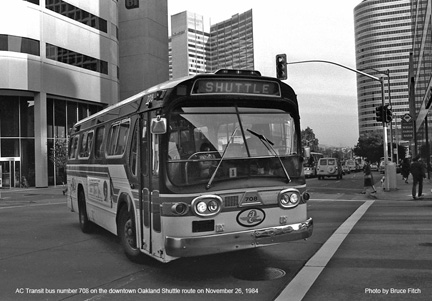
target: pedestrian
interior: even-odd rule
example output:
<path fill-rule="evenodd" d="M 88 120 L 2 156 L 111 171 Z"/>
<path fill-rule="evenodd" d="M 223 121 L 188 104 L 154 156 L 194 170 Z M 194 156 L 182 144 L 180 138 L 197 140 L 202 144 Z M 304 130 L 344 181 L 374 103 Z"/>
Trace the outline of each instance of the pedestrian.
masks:
<path fill-rule="evenodd" d="M 374 182 L 373 177 L 370 166 L 370 164 L 369 160 L 365 160 L 365 164 L 363 169 L 364 173 L 364 189 L 362 193 L 365 194 L 367 193 L 368 189 L 368 188 L 372 188 L 374 190 L 368 195 L 374 198 L 376 198 L 373 194 L 377 192 L 374 186 Z"/>
<path fill-rule="evenodd" d="M 413 160 L 413 161 L 410 167 L 410 172 L 412 175 L 413 180 L 412 189 L 412 196 L 414 200 L 416 200 L 422 197 L 423 183 L 423 179 L 426 175 L 422 162 L 419 161 L 420 157 L 421 156 L 416 156 Z M 416 193 L 416 192 L 417 186 L 418 184 L 418 197 Z"/>
<path fill-rule="evenodd" d="M 408 183 L 408 179 L 410 172 L 410 163 L 408 158 L 404 158 L 404 159 L 401 166 L 401 172 L 403 179 L 406 182 L 404 183 Z"/>

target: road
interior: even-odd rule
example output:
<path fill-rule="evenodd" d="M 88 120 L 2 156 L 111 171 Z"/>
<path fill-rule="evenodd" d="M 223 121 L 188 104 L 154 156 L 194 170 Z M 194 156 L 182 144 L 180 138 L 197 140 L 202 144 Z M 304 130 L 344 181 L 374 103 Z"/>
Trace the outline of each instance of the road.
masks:
<path fill-rule="evenodd" d="M 360 194 L 362 187 L 360 178 L 352 174 L 339 181 L 309 179 L 308 183 L 313 197 L 309 202 L 309 213 L 314 219 L 314 234 L 309 240 L 252 250 L 177 260 L 167 264 L 163 264 L 151 259 L 139 264 L 131 262 L 125 257 L 116 237 L 102 229 L 98 228 L 91 234 L 83 234 L 79 228 L 77 215 L 68 211 L 62 191 L 30 190 L 12 197 L 3 191 L 0 201 L 0 300 L 227 300 L 273 300 L 283 298 L 284 289 L 297 281 L 302 274 L 310 275 L 315 270 L 310 261 L 328 257 L 328 265 L 315 280 L 305 280 L 304 300 L 320 300 L 323 295 L 325 300 L 365 300 L 384 297 L 383 293 L 366 293 L 366 289 L 420 289 L 420 294 L 404 293 L 391 295 L 406 300 L 414 296 L 419 299 L 432 296 L 432 262 L 429 254 L 432 241 L 428 239 L 432 233 L 430 225 L 430 202 L 419 203 L 414 207 L 407 203 L 399 203 L 396 208 L 390 201 L 377 204 Z M 341 227 L 366 204 L 370 206 L 352 231 Z M 346 235 L 345 242 L 330 252 L 324 250 L 335 244 L 335 235 L 342 229 Z M 404 224 L 403 231 L 395 229 L 394 224 Z M 379 281 L 368 282 L 374 274 L 378 276 Z M 401 218 L 401 212 L 410 213 L 409 217 Z M 389 248 L 397 251 L 389 254 Z M 296 288 L 295 294 L 303 293 Z"/>

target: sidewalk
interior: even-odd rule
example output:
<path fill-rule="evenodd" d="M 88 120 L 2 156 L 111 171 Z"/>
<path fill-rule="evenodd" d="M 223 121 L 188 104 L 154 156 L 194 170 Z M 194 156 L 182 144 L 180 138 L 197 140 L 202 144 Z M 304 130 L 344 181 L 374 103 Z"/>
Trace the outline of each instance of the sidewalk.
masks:
<path fill-rule="evenodd" d="M 63 195 L 63 191 L 65 187 L 61 185 L 56 185 L 58 186 L 52 186 L 41 188 L 30 187 L 28 188 L 13 188 L 15 187 L 9 188 L 0 188 L 0 195 L 3 196 L 7 196 L 12 197 L 15 195 L 23 194 L 24 193 L 33 194 L 54 195 Z"/>
<path fill-rule="evenodd" d="M 384 191 L 381 184 L 381 179 L 384 175 L 380 173 L 380 177 L 375 181 L 375 188 L 377 189 L 376 198 L 378 200 L 383 200 L 406 201 L 432 201 L 432 179 L 425 178 L 423 181 L 423 193 L 422 199 L 417 200 L 413 200 L 412 195 L 412 176 L 410 175 L 408 179 L 408 184 L 403 180 L 401 174 L 396 174 L 396 188 L 389 191 Z M 417 187 L 417 194 L 418 192 L 418 185 Z"/>

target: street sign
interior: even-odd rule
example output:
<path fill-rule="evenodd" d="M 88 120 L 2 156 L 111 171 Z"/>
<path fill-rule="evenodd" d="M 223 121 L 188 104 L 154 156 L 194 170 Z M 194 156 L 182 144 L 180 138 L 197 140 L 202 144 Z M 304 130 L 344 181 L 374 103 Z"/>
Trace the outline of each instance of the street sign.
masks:
<path fill-rule="evenodd" d="M 414 137 L 413 131 L 414 131 L 413 123 L 413 119 L 410 114 L 407 113 L 402 116 L 401 122 L 402 136 L 402 140 L 412 140 Z"/>
<path fill-rule="evenodd" d="M 408 123 L 412 121 L 412 118 L 410 114 L 408 113 L 407 113 L 403 115 L 402 118 L 405 122 L 409 122 Z"/>

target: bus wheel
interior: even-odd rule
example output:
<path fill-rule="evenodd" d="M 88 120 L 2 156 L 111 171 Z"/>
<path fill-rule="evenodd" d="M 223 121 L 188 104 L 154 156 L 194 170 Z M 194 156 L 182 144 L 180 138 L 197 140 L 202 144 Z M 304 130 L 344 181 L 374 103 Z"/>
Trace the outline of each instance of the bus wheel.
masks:
<path fill-rule="evenodd" d="M 83 233 L 87 233 L 91 232 L 92 223 L 91 222 L 88 218 L 87 212 L 86 209 L 85 195 L 83 190 L 81 188 L 78 195 L 78 201 L 79 221 L 80 227 Z"/>
<path fill-rule="evenodd" d="M 137 247 L 136 234 L 136 228 L 134 220 L 131 216 L 126 207 L 123 207 L 120 212 L 119 216 L 118 227 L 118 235 L 120 239 L 120 242 L 127 257 L 132 261 L 136 262 L 141 260 L 143 255 Z"/>

